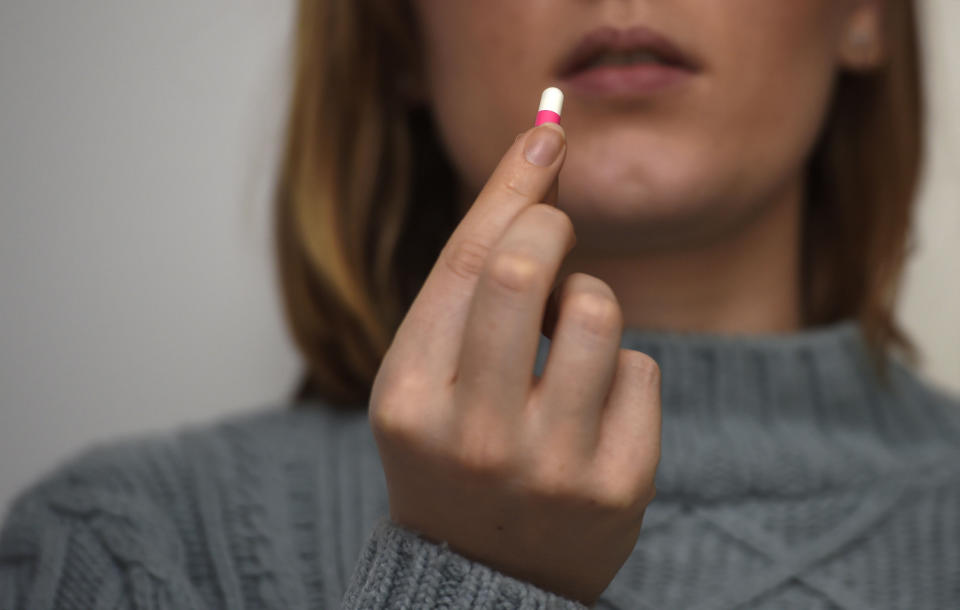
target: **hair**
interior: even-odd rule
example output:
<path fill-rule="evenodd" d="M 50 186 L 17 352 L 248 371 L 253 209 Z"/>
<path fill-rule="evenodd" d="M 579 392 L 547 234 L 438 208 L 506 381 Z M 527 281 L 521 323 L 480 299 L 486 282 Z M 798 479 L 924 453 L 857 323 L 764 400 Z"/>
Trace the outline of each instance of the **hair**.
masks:
<path fill-rule="evenodd" d="M 293 79 L 284 150 L 274 199 L 274 238 L 285 317 L 307 368 L 293 396 L 299 403 L 317 399 L 335 407 L 366 408 L 372 382 L 396 329 L 457 222 L 456 173 L 443 150 L 428 106 L 406 101 L 405 76 L 421 74 L 421 41 L 410 3 L 363 0 L 300 0 L 293 58 Z M 910 219 L 922 161 L 924 108 L 920 53 L 914 2 L 884 1 L 885 63 L 871 72 L 839 71 L 829 110 L 808 162 L 802 248 L 802 315 L 804 327 L 828 324 L 850 318 L 858 319 L 876 364 L 882 368 L 889 350 L 915 359 L 916 351 L 893 317 L 903 264 L 911 247 Z"/>

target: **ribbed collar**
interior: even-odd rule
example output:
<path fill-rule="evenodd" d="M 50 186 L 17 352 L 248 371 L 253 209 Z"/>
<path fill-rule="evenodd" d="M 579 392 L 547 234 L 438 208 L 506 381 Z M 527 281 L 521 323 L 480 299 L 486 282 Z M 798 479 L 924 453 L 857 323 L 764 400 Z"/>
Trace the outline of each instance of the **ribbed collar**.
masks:
<path fill-rule="evenodd" d="M 848 320 L 835 324 L 782 335 L 729 335 L 656 331 L 628 327 L 623 334 L 622 347 L 646 352 L 659 363 L 662 375 L 662 445 L 657 477 L 658 497 L 691 497 L 711 499 L 749 495 L 793 495 L 863 484 L 938 456 L 960 439 L 956 418 L 947 417 L 940 405 L 928 400 L 914 374 L 891 359 L 889 383 L 885 385 L 872 365 L 864 336 L 857 322 Z M 541 335 L 536 371 L 541 373 L 550 341 Z"/>

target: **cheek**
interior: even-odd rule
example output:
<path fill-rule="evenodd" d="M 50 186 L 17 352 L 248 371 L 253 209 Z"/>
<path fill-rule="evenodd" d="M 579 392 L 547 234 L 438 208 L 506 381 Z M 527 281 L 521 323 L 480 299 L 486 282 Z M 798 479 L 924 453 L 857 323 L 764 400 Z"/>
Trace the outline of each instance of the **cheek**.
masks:
<path fill-rule="evenodd" d="M 648 105 L 616 112 L 568 97 L 564 112 L 570 147 L 561 179 L 561 199 L 576 213 L 622 216 L 673 213 L 685 209 L 689 215 L 710 206 L 716 213 L 751 204 L 797 172 L 816 135 L 829 95 L 834 67 L 832 44 L 838 24 L 836 0 L 773 1 L 769 0 L 680 0 L 665 12 L 698 48 L 709 67 L 683 90 Z M 419 0 L 430 101 L 446 151 L 468 188 L 478 190 L 518 132 L 532 125 L 536 102 L 550 68 L 550 44 L 555 38 L 555 0 L 487 0 L 481 1 Z M 639 212 L 636 202 L 643 201 L 647 212 Z"/>
<path fill-rule="evenodd" d="M 708 207 L 715 213 L 756 205 L 784 182 L 796 176 L 818 132 L 828 102 L 834 70 L 831 41 L 831 10 L 824 1 L 772 2 L 757 0 L 728 0 L 722 3 L 704 2 L 695 26 L 708 69 L 668 98 L 629 114 L 607 115 L 571 104 L 584 119 L 579 126 L 570 121 L 570 148 L 563 172 L 561 194 L 568 206 L 623 217 L 638 213 L 637 202 L 650 214 L 698 213 Z"/>
<path fill-rule="evenodd" d="M 724 17 L 718 12 L 715 17 L 716 30 L 709 35 L 717 42 L 716 71 L 710 97 L 716 102 L 704 105 L 703 127 L 713 133 L 709 148 L 722 159 L 729 159 L 757 168 L 754 180 L 776 180 L 799 169 L 817 134 L 827 107 L 835 70 L 832 39 L 835 26 L 833 1 L 769 2 L 758 0 L 742 0 L 733 4 L 739 8 Z M 741 21 L 734 17 L 752 14 L 753 19 Z"/>
<path fill-rule="evenodd" d="M 518 132 L 532 126 L 540 93 L 544 84 L 546 61 L 551 58 L 534 52 L 545 23 L 541 16 L 549 10 L 552 0 L 486 0 L 482 2 L 441 0 L 420 1 L 420 19 L 424 39 L 428 96 L 448 155 L 457 167 L 465 183 L 472 188 L 479 188 Z"/>

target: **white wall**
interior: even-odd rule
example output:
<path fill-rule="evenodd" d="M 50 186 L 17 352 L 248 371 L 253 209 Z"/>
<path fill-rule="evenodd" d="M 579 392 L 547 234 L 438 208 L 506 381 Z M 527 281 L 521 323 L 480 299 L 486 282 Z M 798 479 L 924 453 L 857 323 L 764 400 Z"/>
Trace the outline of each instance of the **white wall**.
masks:
<path fill-rule="evenodd" d="M 956 392 L 960 391 L 960 115 L 960 38 L 956 35 L 960 22 L 960 3 L 956 0 L 921 0 L 925 33 L 924 42 L 927 58 L 930 123 L 925 174 L 916 221 L 917 249 L 908 267 L 900 311 L 902 321 L 921 349 L 924 359 L 921 370 L 927 377 Z"/>
<path fill-rule="evenodd" d="M 0 509 L 17 489 L 81 446 L 125 433 L 163 429 L 273 402 L 292 384 L 298 363 L 282 327 L 268 246 L 268 198 L 282 110 L 285 53 L 293 7 L 289 0 L 170 0 L 163 2 L 104 0 L 3 0 L 0 4 Z M 960 22 L 960 4 L 952 0 L 928 1 L 934 90 L 932 157 L 920 215 L 921 248 L 911 268 L 904 318 L 928 355 L 925 373 L 960 390 L 960 286 L 960 172 L 960 121 L 950 110 L 960 106 L 960 46 L 949 34 Z"/>
<path fill-rule="evenodd" d="M 268 227 L 268 196 L 279 131 L 291 2 L 252 0 L 168 0 L 161 2 L 106 0 L 1 0 L 0 5 L 0 508 L 18 488 L 60 459 L 93 441 L 129 432 L 162 429 L 272 402 L 291 384 L 297 370 L 295 356 L 284 333 L 271 273 Z"/>

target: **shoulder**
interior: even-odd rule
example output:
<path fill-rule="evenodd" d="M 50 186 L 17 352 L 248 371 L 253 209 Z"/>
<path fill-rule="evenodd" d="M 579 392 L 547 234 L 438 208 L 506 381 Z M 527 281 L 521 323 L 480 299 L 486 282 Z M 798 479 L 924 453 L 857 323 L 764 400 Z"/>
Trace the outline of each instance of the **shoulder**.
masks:
<path fill-rule="evenodd" d="M 49 595 L 71 589 L 111 600 L 138 586 L 148 588 L 140 595 L 154 595 L 158 586 L 176 601 L 171 607 L 202 607 L 202 586 L 196 587 L 217 557 L 197 561 L 198 548 L 208 555 L 216 553 L 215 545 L 204 536 L 218 536 L 228 546 L 245 524 L 236 512 L 281 501 L 273 496 L 279 489 L 275 481 L 294 477 L 304 488 L 317 479 L 309 475 L 334 454 L 341 438 L 363 443 L 368 431 L 366 411 L 338 411 L 318 405 L 261 409 L 161 434 L 110 442 L 88 448 L 67 461 L 22 492 L 9 508 L 0 536 L 0 580 L 12 583 L 23 607 L 61 607 Z M 93 597 L 77 605 L 92 607 Z"/>
<path fill-rule="evenodd" d="M 931 528 L 938 528 L 942 531 L 960 526 L 960 398 L 954 393 L 927 379 L 915 370 L 900 363 L 895 363 L 890 369 L 889 397 L 896 408 L 887 412 L 881 428 L 888 443 L 897 447 L 897 451 L 891 454 L 902 459 L 889 464 L 890 471 L 901 475 L 887 478 L 892 491 L 899 489 L 915 508 L 916 514 L 922 516 L 924 511 L 933 511 L 922 519 Z"/>
<path fill-rule="evenodd" d="M 83 505 L 98 498 L 140 497 L 167 504 L 194 483 L 198 468 L 213 476 L 236 468 L 239 461 L 262 460 L 266 462 L 282 459 L 293 460 L 310 457 L 327 450 L 334 440 L 343 436 L 360 437 L 368 432 L 365 412 L 338 411 L 322 405 L 297 407 L 279 406 L 248 411 L 209 422 L 184 427 L 174 430 L 95 444 L 73 456 L 25 490 L 14 503 L 13 507 L 43 499 L 59 504 Z"/>
<path fill-rule="evenodd" d="M 960 395 L 945 388 L 927 379 L 913 368 L 893 360 L 889 369 L 889 388 L 891 393 L 899 403 L 913 415 L 916 422 L 926 423 L 935 428 L 944 440 L 960 443 Z"/>

